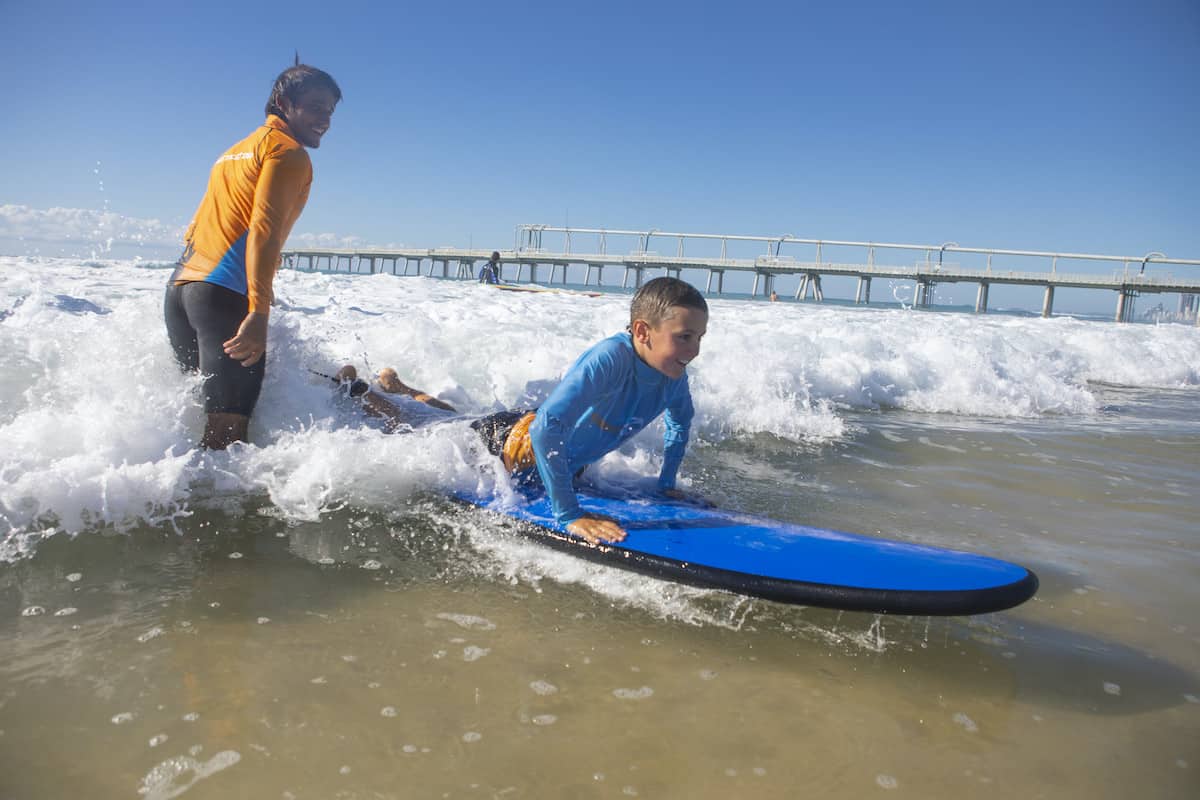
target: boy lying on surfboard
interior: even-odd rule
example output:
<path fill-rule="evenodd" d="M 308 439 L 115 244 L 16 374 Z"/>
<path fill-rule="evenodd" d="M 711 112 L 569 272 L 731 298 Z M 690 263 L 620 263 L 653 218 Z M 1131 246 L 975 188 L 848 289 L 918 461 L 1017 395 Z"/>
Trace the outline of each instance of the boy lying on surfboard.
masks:
<path fill-rule="evenodd" d="M 506 468 L 520 480 L 541 479 L 558 523 L 590 543 L 622 541 L 627 534 L 618 521 L 582 510 L 572 484 L 578 472 L 617 448 L 660 415 L 665 416 L 664 459 L 657 486 L 664 495 L 675 498 L 685 496 L 675 488 L 677 472 L 685 452 L 694 411 L 685 367 L 699 354 L 700 343 L 707 330 L 708 312 L 704 297 L 691 285 L 677 278 L 659 277 L 644 284 L 632 299 L 628 329 L 605 339 L 583 352 L 539 409 L 499 412 L 471 422 L 493 455 L 501 457 Z M 411 424 L 410 414 L 359 380 L 351 384 L 350 394 L 361 397 L 368 412 L 395 423 Z M 392 369 L 380 373 L 380 387 L 386 392 L 394 392 L 445 412 L 455 411 L 446 403 L 402 384 Z M 339 379 L 355 381 L 354 368 L 348 365 L 338 372 Z"/>

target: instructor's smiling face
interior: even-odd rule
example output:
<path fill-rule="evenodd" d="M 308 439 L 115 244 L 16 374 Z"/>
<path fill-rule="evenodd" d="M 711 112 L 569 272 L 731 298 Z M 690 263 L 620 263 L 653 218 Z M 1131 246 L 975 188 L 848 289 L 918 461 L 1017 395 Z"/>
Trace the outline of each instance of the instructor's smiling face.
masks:
<path fill-rule="evenodd" d="M 329 130 L 332 115 L 337 103 L 337 99 L 333 92 L 326 88 L 319 87 L 308 90 L 300 94 L 294 103 L 285 97 L 280 99 L 280 105 L 284 118 L 293 134 L 302 145 L 309 148 L 319 148 L 322 136 Z"/>

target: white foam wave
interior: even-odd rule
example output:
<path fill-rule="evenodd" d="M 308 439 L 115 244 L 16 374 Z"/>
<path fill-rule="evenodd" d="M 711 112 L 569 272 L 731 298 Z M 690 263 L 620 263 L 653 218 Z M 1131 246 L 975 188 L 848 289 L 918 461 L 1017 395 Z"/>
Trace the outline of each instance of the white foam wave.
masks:
<path fill-rule="evenodd" d="M 198 496 L 258 492 L 290 518 L 310 520 L 345 504 L 387 509 L 419 492 L 448 486 L 486 490 L 506 483 L 464 422 L 454 422 L 395 437 L 366 426 L 357 409 L 333 398 L 329 383 L 307 370 L 331 371 L 347 361 L 375 369 L 392 364 L 407 382 L 443 397 L 468 415 L 540 403 L 581 350 L 626 325 L 628 296 L 504 293 L 471 283 L 414 277 L 329 275 L 285 272 L 278 279 L 268 376 L 251 430 L 252 446 L 202 455 L 192 452 L 203 422 L 194 379 L 178 372 L 162 329 L 161 300 L 166 271 L 133 264 L 0 257 L 0 558 L 13 556 L 44 533 L 167 519 L 185 512 Z M 846 435 L 848 409 L 898 408 L 933 413 L 1015 417 L 1094 414 L 1098 404 L 1089 382 L 1172 387 L 1200 385 L 1200 339 L 1192 328 L 819 307 L 715 299 L 703 352 L 690 370 L 698 413 L 694 439 L 711 441 L 765 432 L 793 440 L 827 441 Z M 625 479 L 658 471 L 662 429 L 653 427 L 598 467 L 600 478 Z"/>

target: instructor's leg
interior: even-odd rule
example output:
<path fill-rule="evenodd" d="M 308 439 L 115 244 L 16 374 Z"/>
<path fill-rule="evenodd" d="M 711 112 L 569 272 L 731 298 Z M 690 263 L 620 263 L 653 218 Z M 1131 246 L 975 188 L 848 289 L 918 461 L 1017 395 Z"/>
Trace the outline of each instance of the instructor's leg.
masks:
<path fill-rule="evenodd" d="M 182 297 L 183 286 L 168 284 L 164 298 L 164 317 L 169 341 L 176 359 L 182 370 L 194 372 L 199 370 L 200 362 L 199 348 L 196 333 L 187 316 Z"/>
<path fill-rule="evenodd" d="M 247 312 L 248 302 L 244 295 L 214 284 L 195 282 L 183 287 L 184 306 L 197 335 L 200 371 L 205 377 L 204 393 L 207 422 L 200 446 L 220 451 L 236 441 L 248 441 L 248 425 L 260 393 L 267 360 L 266 355 L 251 367 L 245 367 L 224 353 L 223 344 L 235 334 Z"/>
<path fill-rule="evenodd" d="M 231 413 L 209 413 L 207 417 L 206 427 L 200 443 L 201 447 L 212 450 L 221 450 L 238 441 L 248 441 L 248 432 L 249 416 Z"/>

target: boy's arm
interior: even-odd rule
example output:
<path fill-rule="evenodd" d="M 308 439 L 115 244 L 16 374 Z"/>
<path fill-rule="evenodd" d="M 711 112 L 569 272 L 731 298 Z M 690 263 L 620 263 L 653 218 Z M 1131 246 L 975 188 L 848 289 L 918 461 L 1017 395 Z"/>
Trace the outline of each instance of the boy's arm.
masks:
<path fill-rule="evenodd" d="M 694 408 L 688 388 L 684 383 L 681 396 L 668 407 L 664 414 L 664 460 L 658 483 L 660 490 L 674 490 L 677 473 L 686 450 L 692 420 L 694 416 Z"/>
<path fill-rule="evenodd" d="M 566 525 L 584 516 L 573 488 L 573 472 L 569 457 L 569 438 L 578 420 L 600 397 L 609 393 L 621 374 L 621 367 L 615 348 L 598 347 L 592 350 L 572 367 L 539 410 L 530 430 L 531 443 L 535 452 L 537 469 L 547 492 L 557 521 Z"/>

